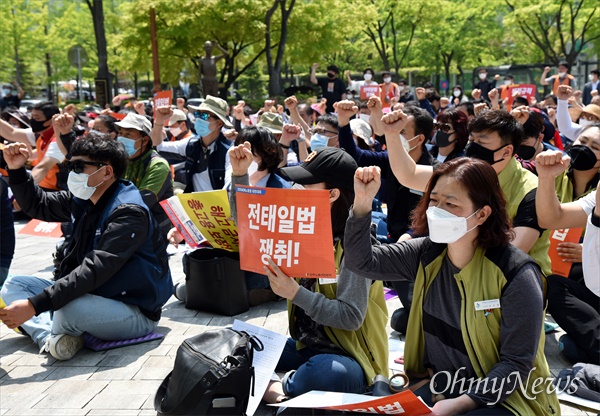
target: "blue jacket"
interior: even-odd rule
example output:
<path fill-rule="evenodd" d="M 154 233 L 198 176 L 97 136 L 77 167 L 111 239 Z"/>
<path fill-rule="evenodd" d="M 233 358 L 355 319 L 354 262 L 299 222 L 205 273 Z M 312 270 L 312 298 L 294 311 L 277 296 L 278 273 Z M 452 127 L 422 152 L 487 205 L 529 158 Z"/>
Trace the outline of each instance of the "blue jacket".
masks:
<path fill-rule="evenodd" d="M 201 137 L 196 136 L 190 139 L 186 147 L 186 160 L 185 164 L 186 180 L 186 184 L 185 193 L 197 191 L 193 188 L 193 176 L 197 173 L 201 173 L 207 168 L 211 183 L 213 189 L 222 189 L 225 182 L 225 164 L 227 152 L 231 146 L 231 142 L 221 133 L 215 143 L 214 149 L 207 157 L 205 152 L 204 154 Z"/>

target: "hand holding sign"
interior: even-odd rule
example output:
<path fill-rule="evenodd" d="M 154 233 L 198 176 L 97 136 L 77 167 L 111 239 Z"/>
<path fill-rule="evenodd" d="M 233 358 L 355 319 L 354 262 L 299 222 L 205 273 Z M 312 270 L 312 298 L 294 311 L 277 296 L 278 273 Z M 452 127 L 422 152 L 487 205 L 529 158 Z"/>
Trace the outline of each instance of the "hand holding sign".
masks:
<path fill-rule="evenodd" d="M 268 266 L 264 266 L 264 270 L 269 280 L 271 288 L 276 295 L 286 299 L 293 300 L 299 290 L 299 284 L 293 279 L 284 274 L 271 257 L 268 257 Z"/>
<path fill-rule="evenodd" d="M 559 243 L 557 248 L 558 254 L 563 260 L 563 262 L 568 262 L 573 263 L 578 262 L 582 262 L 582 245 L 578 243 L 565 242 Z"/>
<path fill-rule="evenodd" d="M 251 164 L 253 160 L 253 157 L 251 149 L 251 144 L 248 142 L 244 142 L 243 144 L 236 146 L 232 146 L 228 151 L 232 168 L 232 172 L 234 176 L 241 176 L 246 175 Z"/>

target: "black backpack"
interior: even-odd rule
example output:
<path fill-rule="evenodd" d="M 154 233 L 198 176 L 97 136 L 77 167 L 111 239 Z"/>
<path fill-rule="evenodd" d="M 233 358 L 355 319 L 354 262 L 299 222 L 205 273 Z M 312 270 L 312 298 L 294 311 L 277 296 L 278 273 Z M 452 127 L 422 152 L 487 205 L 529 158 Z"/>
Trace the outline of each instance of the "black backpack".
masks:
<path fill-rule="evenodd" d="M 253 350 L 262 351 L 264 346 L 258 339 L 245 333 L 224 328 L 209 331 L 185 340 L 178 349 L 173 370 L 164 380 L 156 393 L 154 405 L 159 415 L 244 415 L 248 404 L 250 394 L 254 395 L 254 367 L 252 366 Z"/>

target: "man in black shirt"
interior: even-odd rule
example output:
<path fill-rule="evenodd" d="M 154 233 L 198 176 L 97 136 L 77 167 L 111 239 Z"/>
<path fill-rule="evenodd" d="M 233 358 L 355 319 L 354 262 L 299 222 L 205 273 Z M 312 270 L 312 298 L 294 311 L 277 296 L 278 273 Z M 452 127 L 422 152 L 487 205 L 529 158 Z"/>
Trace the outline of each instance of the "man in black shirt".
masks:
<path fill-rule="evenodd" d="M 0 101 L 0 109 L 3 110 L 8 107 L 14 107 L 19 108 L 20 102 L 24 95 L 24 92 L 18 83 L 14 82 L 12 85 L 8 84 L 3 85 L 2 91 L 3 97 Z M 15 87 L 17 91 L 17 95 L 13 95 Z"/>
<path fill-rule="evenodd" d="M 327 66 L 327 78 L 316 78 L 316 71 L 318 67 L 318 63 L 314 63 L 312 67 L 310 79 L 312 83 L 321 87 L 322 91 L 322 96 L 327 99 L 327 106 L 326 111 L 330 113 L 334 112 L 333 104 L 339 101 L 346 99 L 346 90 L 347 88 L 343 81 L 338 78 L 339 72 L 339 68 L 334 65 Z"/>
<path fill-rule="evenodd" d="M 484 100 L 489 101 L 488 92 L 495 88 L 496 88 L 496 80 L 499 79 L 499 75 L 496 75 L 494 79 L 490 81 L 488 78 L 488 73 L 486 68 L 480 68 L 478 72 L 479 81 L 474 85 L 474 89 L 478 89 L 481 90 L 481 96 Z"/>

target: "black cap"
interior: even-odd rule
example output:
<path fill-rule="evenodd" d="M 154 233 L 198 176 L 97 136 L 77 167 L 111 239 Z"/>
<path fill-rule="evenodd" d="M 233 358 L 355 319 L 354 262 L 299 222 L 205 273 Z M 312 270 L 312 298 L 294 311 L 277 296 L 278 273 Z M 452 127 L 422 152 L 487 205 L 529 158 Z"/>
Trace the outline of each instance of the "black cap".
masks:
<path fill-rule="evenodd" d="M 331 147 L 325 147 L 325 148 L 312 152 L 301 165 L 283 168 L 280 169 L 280 174 L 286 179 L 301 184 L 314 184 L 324 182 L 336 188 L 354 191 L 354 176 L 355 172 L 358 167 L 354 159 L 342 149 Z"/>

